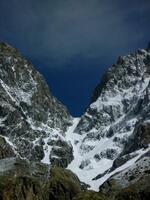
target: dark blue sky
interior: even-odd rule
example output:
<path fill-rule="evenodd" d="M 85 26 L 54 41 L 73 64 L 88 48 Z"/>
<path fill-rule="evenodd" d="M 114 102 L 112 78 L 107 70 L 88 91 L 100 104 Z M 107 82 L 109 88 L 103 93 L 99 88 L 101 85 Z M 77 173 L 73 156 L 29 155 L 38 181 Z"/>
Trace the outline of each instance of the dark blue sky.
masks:
<path fill-rule="evenodd" d="M 106 69 L 116 62 L 117 56 L 127 54 L 134 51 L 138 48 L 144 48 L 150 39 L 150 0 L 76 0 L 0 0 L 0 40 L 8 43 L 17 48 L 29 59 L 30 59 L 37 69 L 42 72 L 51 88 L 54 95 L 68 107 L 72 115 L 77 116 L 81 115 L 89 103 L 92 92 L 100 80 Z"/>

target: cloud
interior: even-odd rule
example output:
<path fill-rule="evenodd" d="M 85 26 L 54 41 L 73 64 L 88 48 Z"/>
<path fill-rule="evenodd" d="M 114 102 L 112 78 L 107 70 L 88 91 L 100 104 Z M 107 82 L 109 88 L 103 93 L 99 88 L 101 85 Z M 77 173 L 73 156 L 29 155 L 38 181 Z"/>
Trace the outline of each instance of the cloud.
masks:
<path fill-rule="evenodd" d="M 57 67 L 64 66 L 71 62 L 76 58 L 89 59 L 100 58 L 108 54 L 116 55 L 116 53 L 126 51 L 128 50 L 129 46 L 143 40 L 144 37 L 148 37 L 149 31 L 148 25 L 150 22 L 149 10 L 150 6 L 149 0 L 138 1 L 138 0 L 129 1 L 117 0 L 62 0 L 43 0 L 45 1 L 37 0 L 10 0 L 1 0 L 0 5 L 2 11 L 0 14 L 1 33 L 10 41 L 15 40 L 18 47 L 21 47 L 28 56 L 34 59 L 44 59 L 49 61 L 53 66 Z"/>

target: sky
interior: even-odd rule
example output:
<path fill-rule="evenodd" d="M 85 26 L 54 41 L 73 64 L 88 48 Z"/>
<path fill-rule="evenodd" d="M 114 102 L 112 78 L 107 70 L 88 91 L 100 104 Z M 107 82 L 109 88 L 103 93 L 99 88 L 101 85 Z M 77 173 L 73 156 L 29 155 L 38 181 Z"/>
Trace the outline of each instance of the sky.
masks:
<path fill-rule="evenodd" d="M 118 56 L 128 54 L 140 48 L 145 48 L 150 40 L 150 0 L 0 0 L 0 41 L 5 42 L 20 50 L 25 57 L 30 60 L 33 64 L 44 76 L 53 93 L 62 103 L 66 105 L 73 116 L 81 116 L 89 104 L 94 89 L 101 79 L 106 70 L 116 61 Z"/>

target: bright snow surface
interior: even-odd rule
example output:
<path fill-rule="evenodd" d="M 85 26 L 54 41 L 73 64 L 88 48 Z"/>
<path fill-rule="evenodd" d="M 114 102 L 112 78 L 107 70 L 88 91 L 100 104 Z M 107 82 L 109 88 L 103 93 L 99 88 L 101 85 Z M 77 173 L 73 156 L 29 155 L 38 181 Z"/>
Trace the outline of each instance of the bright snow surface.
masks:
<path fill-rule="evenodd" d="M 80 181 L 81 181 L 89 185 L 90 185 L 90 189 L 97 191 L 99 191 L 99 186 L 103 184 L 106 180 L 116 173 L 126 169 L 134 164 L 143 154 L 147 152 L 150 148 L 145 150 L 141 149 L 141 150 L 135 152 L 137 156 L 131 159 L 125 163 L 125 164 L 111 172 L 105 175 L 101 178 L 97 180 L 91 180 L 94 178 L 98 175 L 103 173 L 108 169 L 110 169 L 113 164 L 113 160 L 102 158 L 98 163 L 93 157 L 93 156 L 96 152 L 97 151 L 102 151 L 107 147 L 113 146 L 113 143 L 111 138 L 104 138 L 99 141 L 97 145 L 97 148 L 87 153 L 81 153 L 81 151 L 80 147 L 83 140 L 84 136 L 76 133 L 74 131 L 79 121 L 79 118 L 75 118 L 74 121 L 73 125 L 70 127 L 66 133 L 66 137 L 67 141 L 71 143 L 73 147 L 73 151 L 74 159 L 69 165 L 67 168 L 74 172 L 80 179 Z M 90 163 L 83 169 L 80 168 L 80 166 L 83 161 L 89 161 Z"/>
<path fill-rule="evenodd" d="M 73 151 L 74 159 L 68 167 L 68 169 L 72 170 L 75 174 L 77 174 L 81 181 L 87 183 L 85 184 L 89 184 L 91 187 L 91 189 L 98 190 L 99 185 L 95 182 L 91 180 L 94 178 L 94 177 L 108 169 L 112 166 L 113 161 L 105 158 L 100 162 L 96 162 L 94 158 L 93 160 L 93 151 L 88 152 L 90 153 L 81 154 L 80 149 L 81 144 L 84 136 L 82 135 L 77 134 L 73 132 L 75 128 L 79 121 L 78 117 L 77 119 L 76 117 L 74 120 L 73 126 L 71 126 L 68 130 L 66 134 L 66 139 L 71 142 L 71 143 L 73 147 Z M 104 149 L 105 146 L 108 146 L 109 140 L 105 138 L 106 139 L 102 140 L 101 141 L 99 144 L 99 148 Z M 86 167 L 83 169 L 82 169 L 79 167 L 82 162 L 88 160 L 92 163 Z M 75 142 L 78 141 L 78 143 Z"/>

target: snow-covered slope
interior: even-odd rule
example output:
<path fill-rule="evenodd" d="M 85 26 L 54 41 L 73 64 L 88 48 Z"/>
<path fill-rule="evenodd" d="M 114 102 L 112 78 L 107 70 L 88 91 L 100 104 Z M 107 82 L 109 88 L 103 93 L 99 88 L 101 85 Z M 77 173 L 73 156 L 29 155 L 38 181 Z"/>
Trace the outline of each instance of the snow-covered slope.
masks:
<path fill-rule="evenodd" d="M 117 63 L 111 67 L 105 75 L 101 83 L 97 87 L 94 93 L 93 101 L 83 116 L 82 116 L 73 132 L 67 133 L 71 136 L 67 139 L 71 141 L 74 151 L 74 159 L 68 167 L 79 176 L 80 180 L 90 185 L 93 190 L 98 190 L 100 185 L 105 181 L 113 174 L 114 174 L 120 170 L 125 169 L 128 165 L 132 165 L 139 157 L 142 154 L 148 150 L 148 144 L 150 140 L 148 131 L 147 136 L 148 139 L 143 140 L 139 130 L 145 131 L 138 127 L 144 127 L 144 125 L 150 118 L 150 52 L 148 48 L 147 50 L 139 50 L 135 53 L 127 56 L 119 57 Z M 122 164 L 119 163 L 120 159 Z"/>

